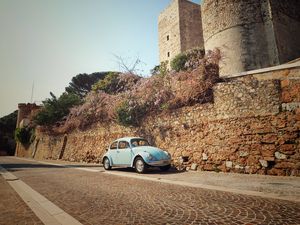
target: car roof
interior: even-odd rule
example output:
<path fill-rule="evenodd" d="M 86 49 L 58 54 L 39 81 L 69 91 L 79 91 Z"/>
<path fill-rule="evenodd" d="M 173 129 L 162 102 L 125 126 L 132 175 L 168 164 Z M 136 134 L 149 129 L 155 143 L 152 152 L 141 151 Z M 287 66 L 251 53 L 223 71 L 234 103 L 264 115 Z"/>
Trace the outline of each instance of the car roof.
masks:
<path fill-rule="evenodd" d="M 124 138 L 120 138 L 114 141 L 125 141 L 130 142 L 131 139 L 144 139 L 146 138 L 138 137 L 122 137 Z"/>

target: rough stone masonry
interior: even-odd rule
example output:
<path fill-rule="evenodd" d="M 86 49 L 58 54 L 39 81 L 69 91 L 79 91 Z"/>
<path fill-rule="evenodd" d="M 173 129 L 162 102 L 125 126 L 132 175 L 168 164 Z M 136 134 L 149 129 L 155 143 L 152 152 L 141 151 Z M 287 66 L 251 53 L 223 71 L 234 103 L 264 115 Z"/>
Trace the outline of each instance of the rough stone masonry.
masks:
<path fill-rule="evenodd" d="M 273 0 L 245 0 L 241 1 L 233 0 L 204 0 L 201 6 L 186 0 L 173 0 L 169 6 L 159 15 L 158 23 L 159 37 L 160 62 L 166 61 L 170 61 L 178 54 L 194 48 L 205 48 L 206 51 L 216 48 L 220 48 L 222 55 L 222 60 L 220 66 L 220 76 L 229 77 L 236 73 L 278 65 L 282 64 L 300 57 L 300 1 L 296 0 L 287 0 L 283 1 Z"/>
<path fill-rule="evenodd" d="M 55 159 L 61 158 L 65 160 L 76 161 L 99 162 L 107 147 L 114 139 L 124 136 L 142 136 L 147 138 L 154 144 L 169 151 L 173 158 L 174 165 L 182 168 L 197 164 L 197 169 L 201 170 L 276 175 L 287 175 L 300 176 L 300 66 L 290 68 L 264 72 L 225 80 L 214 87 L 214 102 L 181 108 L 175 111 L 165 112 L 155 115 L 148 116 L 139 127 L 126 128 L 116 124 L 96 124 L 88 130 L 79 130 L 66 134 L 50 135 L 37 130 L 35 142 L 27 149 L 19 145 L 18 156 L 32 157 L 33 151 L 35 159 L 44 159 L 48 158 Z M 184 157 L 187 161 L 180 164 L 180 157 Z"/>

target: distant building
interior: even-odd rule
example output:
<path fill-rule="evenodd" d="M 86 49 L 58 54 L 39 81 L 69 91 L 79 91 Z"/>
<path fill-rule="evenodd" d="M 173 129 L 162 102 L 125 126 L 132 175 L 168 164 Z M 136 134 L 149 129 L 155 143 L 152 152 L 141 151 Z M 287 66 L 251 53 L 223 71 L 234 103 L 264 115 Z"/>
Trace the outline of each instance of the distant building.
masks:
<path fill-rule="evenodd" d="M 200 5 L 191 2 L 186 0 L 173 0 L 169 6 L 159 15 L 158 23 L 159 37 L 159 46 L 160 62 L 169 61 L 174 57 L 180 53 L 194 48 L 204 48 Z"/>

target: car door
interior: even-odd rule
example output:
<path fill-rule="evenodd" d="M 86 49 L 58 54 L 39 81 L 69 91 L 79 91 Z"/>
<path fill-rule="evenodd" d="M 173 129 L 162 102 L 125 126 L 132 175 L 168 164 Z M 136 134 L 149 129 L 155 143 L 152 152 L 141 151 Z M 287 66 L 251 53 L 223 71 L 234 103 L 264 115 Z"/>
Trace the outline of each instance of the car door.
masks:
<path fill-rule="evenodd" d="M 112 165 L 116 165 L 117 163 L 117 156 L 118 146 L 118 142 L 116 141 L 111 144 L 109 150 L 110 148 L 109 154 L 111 158 L 112 162 L 111 161 Z"/>
<path fill-rule="evenodd" d="M 119 141 L 118 146 L 117 154 L 116 159 L 116 163 L 119 165 L 124 165 L 129 166 L 131 164 L 132 156 L 133 158 L 133 153 L 130 147 L 128 142 L 126 141 Z"/>

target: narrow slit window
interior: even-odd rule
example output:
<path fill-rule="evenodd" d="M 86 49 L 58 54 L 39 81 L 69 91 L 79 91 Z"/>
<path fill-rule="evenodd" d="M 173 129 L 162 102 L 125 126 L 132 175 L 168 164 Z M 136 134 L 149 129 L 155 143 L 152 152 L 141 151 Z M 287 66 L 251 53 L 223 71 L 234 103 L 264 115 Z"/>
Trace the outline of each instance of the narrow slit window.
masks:
<path fill-rule="evenodd" d="M 167 41 L 169 41 L 169 35 L 167 35 Z"/>
<path fill-rule="evenodd" d="M 170 52 L 169 53 L 168 51 L 167 56 L 170 57 Z"/>

